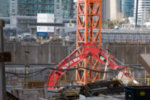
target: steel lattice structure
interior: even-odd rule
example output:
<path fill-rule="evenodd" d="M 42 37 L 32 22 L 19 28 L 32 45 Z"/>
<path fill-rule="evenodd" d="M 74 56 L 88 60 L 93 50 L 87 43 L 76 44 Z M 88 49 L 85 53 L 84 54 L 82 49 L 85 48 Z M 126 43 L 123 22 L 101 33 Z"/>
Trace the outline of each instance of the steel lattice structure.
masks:
<path fill-rule="evenodd" d="M 77 0 L 77 27 L 76 44 L 76 48 L 78 48 L 83 44 L 92 43 L 99 47 L 101 46 L 101 26 L 102 8 L 102 0 Z M 76 80 L 80 83 L 85 85 L 86 84 L 89 82 L 94 82 L 98 79 L 100 79 L 100 73 L 96 73 L 96 75 L 93 75 L 93 72 L 87 71 L 86 67 L 87 68 L 88 68 L 101 71 L 100 64 L 100 62 L 94 60 L 94 59 L 90 57 L 85 59 L 77 65 L 77 67 L 84 67 L 84 69 L 80 68 L 81 69 L 76 70 Z M 82 50 L 80 50 L 77 55 L 80 55 L 82 52 Z M 94 32 L 94 30 L 97 30 L 97 32 Z"/>

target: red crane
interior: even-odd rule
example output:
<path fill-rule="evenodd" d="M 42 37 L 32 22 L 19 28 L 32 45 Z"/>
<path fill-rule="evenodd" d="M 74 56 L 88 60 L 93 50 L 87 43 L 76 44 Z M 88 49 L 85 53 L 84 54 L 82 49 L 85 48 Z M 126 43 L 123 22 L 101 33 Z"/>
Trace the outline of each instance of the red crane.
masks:
<path fill-rule="evenodd" d="M 52 71 L 49 76 L 49 78 L 47 84 L 47 88 L 50 89 L 56 88 L 57 86 L 58 81 L 63 75 L 66 71 L 61 69 L 70 69 L 71 67 L 75 67 L 76 69 L 76 80 L 77 84 L 81 84 L 84 85 L 90 82 L 94 82 L 101 79 L 101 73 L 100 75 L 101 68 L 101 64 L 106 64 L 106 61 L 108 53 L 104 50 L 101 47 L 101 26 L 102 6 L 102 0 L 77 0 L 77 20 L 76 24 L 77 28 L 76 41 L 76 50 L 75 50 L 67 57 L 59 63 L 56 67 L 57 70 Z M 125 68 L 121 71 L 123 74 L 124 75 L 129 75 L 129 74 L 126 68 L 122 65 L 117 65 L 114 60 L 113 62 L 114 57 L 110 55 L 109 54 L 108 66 L 114 70 L 116 70 L 120 68 Z M 97 73 L 94 73 L 93 70 L 97 71 Z"/>

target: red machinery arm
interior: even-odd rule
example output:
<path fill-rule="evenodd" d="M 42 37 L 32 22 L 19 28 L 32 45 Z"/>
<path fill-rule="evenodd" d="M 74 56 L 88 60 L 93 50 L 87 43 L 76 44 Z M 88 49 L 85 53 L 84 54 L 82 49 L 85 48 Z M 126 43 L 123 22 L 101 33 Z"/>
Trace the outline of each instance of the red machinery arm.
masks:
<path fill-rule="evenodd" d="M 56 86 L 58 82 L 62 75 L 66 72 L 65 69 L 69 69 L 74 66 L 78 63 L 82 61 L 85 58 L 90 56 L 97 60 L 103 64 L 106 64 L 106 61 L 108 53 L 104 50 L 101 48 L 97 47 L 93 44 L 88 43 L 90 44 L 85 44 L 81 47 L 80 48 L 74 51 L 67 57 L 59 63 L 56 67 L 56 69 L 59 69 L 57 70 L 53 70 L 50 74 L 48 79 L 47 86 L 48 89 L 52 89 L 56 88 Z M 110 55 L 109 54 L 108 66 L 114 70 L 117 70 L 118 68 L 122 68 L 125 66 L 121 65 L 119 66 L 113 61 L 114 57 Z M 79 49 L 83 49 L 83 53 L 82 53 L 78 56 L 76 56 L 76 54 L 79 50 Z M 126 68 L 123 70 L 122 71 L 125 75 L 129 73 L 128 72 L 126 69 Z"/>
<path fill-rule="evenodd" d="M 76 57 L 74 57 L 78 51 L 79 50 L 76 50 L 74 51 L 67 57 L 57 65 L 56 64 L 56 69 L 58 69 L 58 70 L 54 70 L 50 73 L 47 84 L 47 88 L 49 89 L 53 89 L 57 87 L 58 86 L 56 86 L 58 82 L 62 75 L 66 72 L 65 69 L 69 69 L 73 66 L 74 66 L 85 58 L 86 56 L 84 53 Z M 59 70 L 60 69 L 64 69 L 64 72 L 63 70 Z"/>

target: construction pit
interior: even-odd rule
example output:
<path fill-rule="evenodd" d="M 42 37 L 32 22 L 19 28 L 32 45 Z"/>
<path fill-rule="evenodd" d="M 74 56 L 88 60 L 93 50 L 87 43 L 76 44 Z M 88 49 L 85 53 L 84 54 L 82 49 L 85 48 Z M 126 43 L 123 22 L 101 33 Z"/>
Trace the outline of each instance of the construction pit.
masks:
<path fill-rule="evenodd" d="M 66 73 L 64 73 L 58 82 L 55 89 L 47 89 L 47 80 L 49 76 L 50 73 L 54 71 L 64 71 L 65 69 L 58 70 L 55 66 L 57 65 L 55 64 L 46 65 L 40 64 L 32 64 L 32 62 L 29 62 L 30 67 L 26 67 L 24 66 L 29 64 L 22 65 L 24 64 L 16 64 L 18 65 L 10 64 L 6 64 L 7 90 L 11 93 L 15 95 L 18 99 L 29 100 L 39 100 L 37 99 L 46 100 L 55 99 L 60 96 L 60 97 L 66 99 L 71 98 L 77 98 L 87 100 L 93 99 L 97 100 L 98 99 L 107 100 L 111 99 L 118 100 L 124 100 L 125 98 L 125 88 L 128 86 L 121 83 L 123 82 L 116 79 L 116 75 L 123 69 L 113 70 L 109 67 L 106 67 L 106 65 L 101 65 L 101 71 L 99 71 L 91 70 L 94 72 L 100 72 L 101 74 L 101 80 L 99 81 L 89 83 L 86 85 L 79 84 L 77 85 L 76 83 L 75 76 L 76 67 L 72 67 L 71 69 L 68 69 Z M 134 55 L 135 49 L 132 48 L 138 48 L 137 51 L 141 51 L 143 47 L 139 45 L 135 44 L 127 44 L 127 46 L 123 44 L 109 44 L 108 47 L 110 52 L 109 48 L 110 49 L 114 51 L 111 51 L 112 55 L 116 55 L 117 53 L 117 58 L 125 58 L 126 63 L 130 63 L 129 64 L 127 68 L 134 78 L 136 80 L 139 82 L 139 86 L 149 86 L 149 79 L 148 75 L 149 65 L 148 58 L 149 60 L 148 54 L 141 52 L 139 54 L 135 53 Z M 33 61 L 34 60 L 30 60 L 32 56 L 31 56 L 33 51 L 31 51 L 32 46 L 30 45 L 23 48 L 30 48 L 30 50 L 29 61 Z M 52 45 L 46 45 L 39 45 L 38 48 L 44 47 L 47 48 L 47 46 L 53 47 L 56 44 Z M 51 51 L 50 53 L 55 54 L 55 51 L 58 55 L 59 54 L 57 50 L 54 50 L 53 53 Z M 138 62 L 140 64 L 134 65 L 131 62 L 135 63 L 134 61 Z M 18 47 L 18 44 L 13 44 L 14 48 Z M 114 61 L 116 61 L 121 64 L 122 63 L 118 59 Z M 68 90 L 71 94 L 64 96 L 64 95 L 68 93 Z M 129 83 L 129 86 L 136 86 L 130 83 Z M 148 52 L 150 48 L 146 45 L 147 49 Z M 27 73 L 25 74 L 25 68 L 26 68 Z M 64 48 L 63 46 L 59 48 Z M 121 50 L 123 52 L 118 52 Z M 21 61 L 23 59 L 20 59 L 20 63 Z M 26 81 L 25 79 L 25 75 L 26 75 Z M 122 49 L 122 48 L 126 48 L 127 49 Z M 133 54 L 133 56 L 131 55 L 129 54 Z M 34 45 L 33 48 L 35 48 Z M 18 49 L 21 50 L 23 49 Z M 118 53 L 115 52 L 117 51 Z M 113 82 L 115 83 L 110 83 Z M 65 93 L 62 92 L 64 91 Z"/>
<path fill-rule="evenodd" d="M 10 99 L 17 100 L 76 100 L 124 100 L 122 99 L 131 100 L 137 100 L 135 98 L 144 98 L 144 100 L 149 100 L 149 87 L 148 89 L 149 82 L 148 72 L 143 79 L 142 77 L 140 82 L 138 78 L 137 80 L 132 71 L 134 68 L 130 70 L 130 67 L 123 63 L 119 60 L 114 57 L 107 49 L 103 49 L 104 45 L 101 40 L 101 29 L 102 29 L 101 25 L 102 19 L 101 21 L 102 13 L 102 0 L 77 0 L 77 20 L 76 41 L 75 50 L 72 50 L 72 52 L 62 60 L 54 67 L 50 67 L 42 68 L 44 67 L 35 68 L 31 69 L 29 62 L 29 53 L 27 50 L 25 55 L 26 61 L 25 67 L 16 69 L 14 73 L 7 71 L 8 74 L 12 76 L 9 76 L 10 80 L 14 79 L 14 83 L 10 83 L 13 81 L 7 81 L 7 88 L 11 88 L 13 88 L 13 92 L 11 89 L 7 94 Z M 149 64 L 147 60 L 148 58 L 141 55 L 140 60 L 144 67 L 146 71 L 149 72 Z M 17 78 L 13 76 L 16 76 L 20 78 L 20 83 Z M 56 54 L 53 58 L 58 56 Z M 39 56 L 36 58 L 42 58 Z M 13 70 L 8 68 L 7 70 Z M 31 77 L 35 75 L 37 77 Z M 12 85 L 17 87 L 11 87 Z M 28 50 L 31 48 L 29 46 Z M 47 75 L 46 77 L 42 75 Z M 50 50 L 51 48 L 46 49 Z M 13 95 L 9 95 L 12 93 Z M 49 54 L 52 55 L 53 53 Z"/>

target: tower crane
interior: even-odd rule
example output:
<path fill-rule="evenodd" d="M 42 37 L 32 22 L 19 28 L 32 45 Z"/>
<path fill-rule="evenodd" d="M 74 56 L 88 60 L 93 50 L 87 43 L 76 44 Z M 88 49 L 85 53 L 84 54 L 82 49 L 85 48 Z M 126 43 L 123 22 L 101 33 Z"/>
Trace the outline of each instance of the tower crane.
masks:
<path fill-rule="evenodd" d="M 76 83 L 79 84 L 86 85 L 87 83 L 94 82 L 101 80 L 101 72 L 100 74 L 101 69 L 101 65 L 104 64 L 105 65 L 107 61 L 107 55 L 109 55 L 108 65 L 111 69 L 116 70 L 123 69 L 118 73 L 119 77 L 116 77 L 121 80 L 121 79 L 125 78 L 130 81 L 135 82 L 135 81 L 132 77 L 127 69 L 124 65 L 118 65 L 115 61 L 113 56 L 109 54 L 108 53 L 107 51 L 101 48 L 101 27 L 102 7 L 102 0 L 77 0 L 77 19 L 76 24 L 77 28 L 76 33 L 76 49 L 68 56 L 57 65 L 56 64 L 56 69 L 59 69 L 51 72 L 48 79 L 47 86 L 48 89 L 52 89 L 57 88 L 57 84 L 59 80 L 66 72 L 65 70 L 72 68 L 75 67 L 76 69 Z M 93 70 L 97 71 L 96 73 L 94 72 L 93 71 Z M 64 70 L 60 70 L 63 69 L 65 69 Z M 90 69 L 92 70 L 87 70 Z"/>

